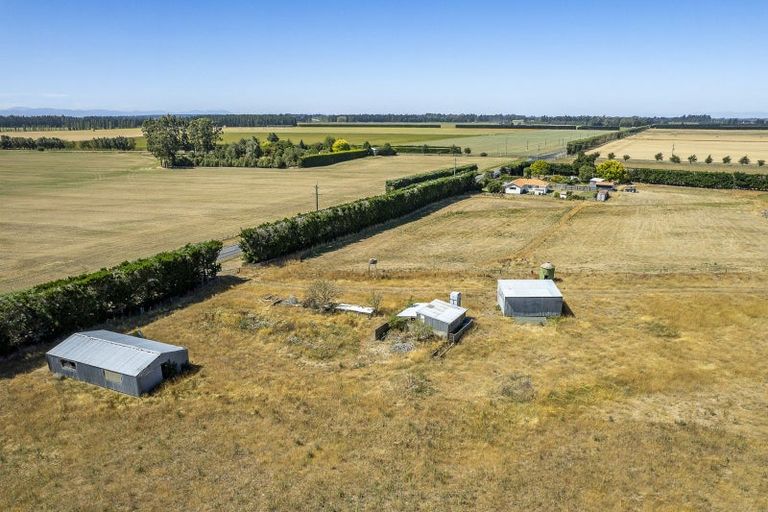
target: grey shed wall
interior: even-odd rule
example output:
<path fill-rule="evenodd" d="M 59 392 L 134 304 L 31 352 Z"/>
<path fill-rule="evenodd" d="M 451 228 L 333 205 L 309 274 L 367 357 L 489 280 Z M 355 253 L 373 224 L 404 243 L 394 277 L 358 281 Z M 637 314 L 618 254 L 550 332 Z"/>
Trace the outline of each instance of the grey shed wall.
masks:
<path fill-rule="evenodd" d="M 54 373 L 60 374 L 66 377 L 86 382 L 110 389 L 133 396 L 139 396 L 142 392 L 139 383 L 139 377 L 122 375 L 122 383 L 117 383 L 107 380 L 104 375 L 104 369 L 99 368 L 75 361 L 76 366 L 75 370 L 61 366 L 61 359 L 67 359 L 51 355 L 46 355 L 47 362 L 50 370 Z"/>
<path fill-rule="evenodd" d="M 463 323 L 466 315 L 463 314 L 451 323 L 445 322 L 419 313 L 419 319 L 424 323 L 429 326 L 435 331 L 444 336 L 445 336 L 449 333 L 456 331 Z"/>
<path fill-rule="evenodd" d="M 560 316 L 562 313 L 563 301 L 562 297 L 505 297 L 499 289 L 498 294 L 498 303 L 505 316 L 538 317 Z"/>

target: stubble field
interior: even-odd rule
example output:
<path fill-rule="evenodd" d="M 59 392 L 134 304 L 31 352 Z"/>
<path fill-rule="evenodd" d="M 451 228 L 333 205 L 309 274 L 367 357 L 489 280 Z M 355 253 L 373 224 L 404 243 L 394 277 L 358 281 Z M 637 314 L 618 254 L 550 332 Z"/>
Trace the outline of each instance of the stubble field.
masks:
<path fill-rule="evenodd" d="M 287 170 L 232 168 L 160 169 L 153 157 L 143 152 L 54 152 L 0 151 L 0 292 L 8 291 L 150 255 L 190 242 L 233 237 L 242 228 L 315 208 L 315 184 L 319 186 L 321 208 L 362 197 L 383 193 L 386 179 L 453 165 L 453 156 L 420 156 L 376 157 L 346 162 L 329 167 L 303 170 Z M 475 162 L 481 165 L 493 165 L 497 160 L 459 157 L 459 164 Z"/>
<path fill-rule="evenodd" d="M 620 159 L 625 153 L 631 156 L 630 165 L 637 160 L 655 162 L 654 154 L 663 152 L 665 162 L 669 160 L 673 153 L 679 156 L 683 163 L 676 166 L 688 166 L 687 156 L 697 155 L 699 166 L 703 168 L 706 157 L 710 154 L 714 161 L 712 165 L 719 170 L 723 157 L 728 156 L 732 157 L 732 163 L 725 167 L 732 172 L 756 167 L 757 160 L 768 160 L 768 130 L 706 130 L 700 129 L 686 130 L 650 129 L 630 137 L 612 142 L 595 149 L 604 157 L 612 151 Z M 737 161 L 746 154 L 752 162 L 749 166 L 740 166 Z"/>
<path fill-rule="evenodd" d="M 477 196 L 443 203 L 409 218 L 312 251 L 302 259 L 232 271 L 211 288 L 187 299 L 184 307 L 111 325 L 122 330 L 140 328 L 146 336 L 187 346 L 197 370 L 146 398 L 134 399 L 75 381 L 53 379 L 37 355 L 0 365 L 0 462 L 0 506 L 7 509 L 239 510 L 761 510 L 768 507 L 767 339 L 768 305 L 768 221 L 760 213 L 768 207 L 767 194 L 641 186 L 639 194 L 617 194 L 607 203 L 557 201 L 549 198 Z M 460 290 L 478 326 L 440 360 L 430 357 L 438 342 L 417 343 L 412 353 L 393 352 L 392 341 L 371 341 L 371 330 L 384 319 L 325 314 L 274 304 L 275 297 L 302 296 L 311 280 L 320 278 L 336 282 L 346 302 L 365 303 L 371 291 L 382 293 L 385 312 L 392 313 L 410 301 L 447 297 L 449 290 Z M 543 259 L 555 262 L 559 285 L 573 314 L 542 326 L 522 325 L 500 316 L 495 306 L 495 279 L 530 276 Z M 369 275 L 366 261 L 377 256 L 379 272 Z"/>

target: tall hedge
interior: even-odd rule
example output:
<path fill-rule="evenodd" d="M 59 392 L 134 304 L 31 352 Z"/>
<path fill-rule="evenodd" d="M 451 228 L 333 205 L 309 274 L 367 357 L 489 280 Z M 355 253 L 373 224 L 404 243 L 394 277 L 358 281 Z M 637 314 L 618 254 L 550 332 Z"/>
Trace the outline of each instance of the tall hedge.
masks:
<path fill-rule="evenodd" d="M 416 184 L 447 177 L 477 171 L 479 167 L 475 164 L 462 165 L 462 166 L 440 169 L 418 174 L 405 176 L 400 178 L 392 179 L 385 182 L 386 191 L 388 192 L 404 188 Z"/>
<path fill-rule="evenodd" d="M 356 149 L 354 150 L 344 151 L 322 154 L 309 155 L 300 157 L 299 164 L 300 167 L 313 167 L 331 165 L 336 163 L 359 158 L 361 158 L 371 155 L 368 149 Z"/>
<path fill-rule="evenodd" d="M 567 143 L 566 150 L 568 155 L 577 154 L 580 150 L 585 152 L 595 147 L 600 146 L 614 140 L 622 139 L 641 132 L 649 128 L 647 125 L 642 127 L 631 128 L 624 130 L 620 130 L 587 138 L 571 141 Z"/>
<path fill-rule="evenodd" d="M 460 154 L 463 148 L 456 146 L 441 146 L 419 145 L 400 145 L 391 147 L 399 153 L 433 154 L 454 154 L 452 153 Z"/>
<path fill-rule="evenodd" d="M 314 212 L 303 214 L 251 228 L 243 229 L 240 235 L 240 244 L 247 262 L 254 263 L 276 258 L 348 235 L 377 224 L 406 215 L 434 202 L 478 189 L 474 174 L 465 173 L 458 176 L 434 180 L 412 187 L 356 201 Z"/>
<path fill-rule="evenodd" d="M 704 188 L 729 189 L 768 190 L 768 175 L 762 174 L 749 174 L 737 172 L 733 173 L 678 170 L 663 169 L 631 168 L 628 172 L 631 180 L 644 183 Z"/>
<path fill-rule="evenodd" d="M 117 266 L 96 272 L 47 283 L 22 291 L 0 295 L 0 353 L 8 353 L 23 345 L 48 341 L 58 336 L 92 326 L 115 316 L 132 312 L 186 292 L 214 277 L 221 267 L 216 260 L 223 244 L 219 240 L 187 245 L 175 251 L 163 252 L 152 257 L 123 263 Z"/>

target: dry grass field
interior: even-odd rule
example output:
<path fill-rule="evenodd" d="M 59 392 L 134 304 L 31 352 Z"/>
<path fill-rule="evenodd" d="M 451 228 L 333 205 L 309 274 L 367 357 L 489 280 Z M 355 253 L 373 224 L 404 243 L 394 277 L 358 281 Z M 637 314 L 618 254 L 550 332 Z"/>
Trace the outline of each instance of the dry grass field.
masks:
<path fill-rule="evenodd" d="M 666 161 L 674 153 L 682 159 L 684 165 L 688 166 L 687 157 L 693 154 L 697 155 L 699 163 L 703 163 L 704 159 L 711 154 L 714 160 L 713 165 L 722 163 L 722 157 L 731 156 L 732 164 L 726 167 L 730 170 L 744 170 L 743 167 L 755 167 L 758 159 L 768 160 L 768 130 L 703 130 L 699 129 L 687 130 L 649 129 L 631 137 L 611 142 L 596 149 L 604 156 L 613 151 L 618 157 L 628 153 L 631 157 L 630 164 L 637 160 L 654 161 L 654 155 L 659 152 L 663 153 Z M 746 154 L 751 160 L 750 166 L 741 166 L 736 162 Z"/>
<path fill-rule="evenodd" d="M 0 292 L 26 287 L 30 285 L 115 264 L 125 260 L 150 255 L 194 241 L 235 236 L 241 228 L 315 208 L 315 184 L 319 185 L 321 207 L 383 192 L 385 179 L 453 165 L 453 156 L 406 156 L 369 158 L 311 170 L 284 170 L 225 168 L 203 168 L 170 171 L 158 168 L 154 158 L 144 152 L 45 152 L 1 151 L 0 159 Z M 493 165 L 497 160 L 460 157 L 459 163 L 476 162 L 481 165 Z"/>
<path fill-rule="evenodd" d="M 768 221 L 760 213 L 768 207 L 768 194 L 641 186 L 638 194 L 617 194 L 607 203 L 557 201 L 549 198 L 479 196 L 445 203 L 404 221 L 319 249 L 304 259 L 241 269 L 167 311 L 110 326 L 122 330 L 140 328 L 147 337 L 188 346 L 196 370 L 145 398 L 134 399 L 71 380 L 55 380 L 34 352 L 0 365 L 0 507 L 6 510 L 622 510 L 768 510 L 768 338 Z M 440 360 L 430 357 L 436 342 L 421 342 L 411 353 L 392 352 L 392 341 L 372 342 L 371 330 L 383 320 L 343 314 L 323 315 L 272 303 L 273 297 L 302 296 L 308 284 L 319 277 L 337 283 L 344 301 L 364 303 L 372 290 L 383 294 L 383 309 L 393 313 L 409 301 L 447 297 L 449 290 L 460 290 L 478 326 Z M 545 258 L 555 262 L 560 287 L 573 314 L 540 326 L 518 324 L 500 316 L 495 306 L 495 280 L 500 277 L 525 277 Z M 380 260 L 378 274 L 368 275 L 366 261 L 373 255 Z"/>

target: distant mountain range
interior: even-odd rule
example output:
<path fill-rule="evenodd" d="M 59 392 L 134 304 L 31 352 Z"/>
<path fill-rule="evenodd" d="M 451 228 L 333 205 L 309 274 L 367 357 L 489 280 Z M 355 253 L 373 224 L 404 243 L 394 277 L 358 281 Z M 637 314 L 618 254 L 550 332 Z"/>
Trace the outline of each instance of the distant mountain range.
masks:
<path fill-rule="evenodd" d="M 56 116 L 84 117 L 91 116 L 136 116 L 159 115 L 169 113 L 164 111 L 126 111 L 103 109 L 68 109 L 46 108 L 12 107 L 5 109 L 0 109 L 0 115 L 5 116 L 15 115 L 20 116 L 47 116 L 51 115 Z M 195 115 L 216 114 L 230 114 L 230 112 L 222 110 L 194 110 L 186 112 L 173 112 L 177 114 Z"/>

